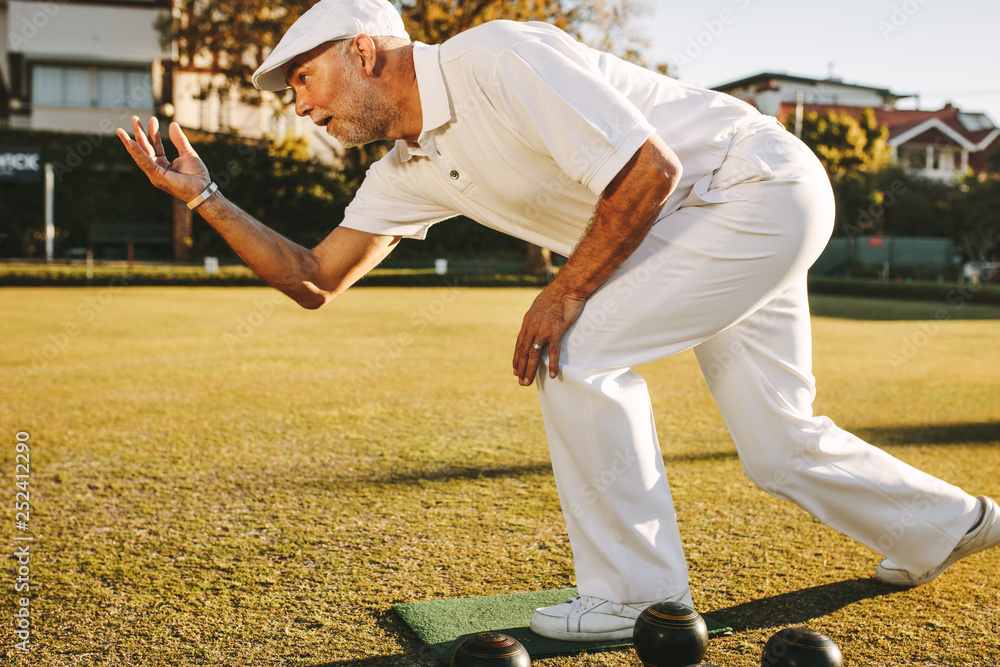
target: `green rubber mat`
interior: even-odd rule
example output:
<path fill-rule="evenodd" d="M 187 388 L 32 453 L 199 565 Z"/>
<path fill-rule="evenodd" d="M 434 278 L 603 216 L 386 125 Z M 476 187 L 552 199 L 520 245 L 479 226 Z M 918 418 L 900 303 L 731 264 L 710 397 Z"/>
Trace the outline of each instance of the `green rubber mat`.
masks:
<path fill-rule="evenodd" d="M 394 610 L 439 659 L 443 663 L 448 664 L 455 649 L 466 636 L 486 631 L 502 632 L 520 641 L 532 658 L 537 658 L 632 645 L 631 639 L 600 642 L 570 642 L 547 639 L 534 634 L 528 627 L 531 615 L 535 608 L 562 603 L 578 595 L 575 588 L 557 590 L 399 604 L 394 606 Z M 710 636 L 731 632 L 732 629 L 704 616 Z"/>

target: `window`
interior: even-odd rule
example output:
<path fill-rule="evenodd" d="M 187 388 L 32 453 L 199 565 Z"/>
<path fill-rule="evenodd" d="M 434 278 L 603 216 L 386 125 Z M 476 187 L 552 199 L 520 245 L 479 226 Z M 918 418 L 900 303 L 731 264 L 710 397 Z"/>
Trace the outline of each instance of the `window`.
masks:
<path fill-rule="evenodd" d="M 939 171 L 954 171 L 958 169 L 958 154 L 952 151 L 943 151 L 935 148 L 934 155 L 933 169 Z"/>
<path fill-rule="evenodd" d="M 906 167 L 917 170 L 925 170 L 927 167 L 927 152 L 925 146 L 903 146 L 899 148 L 898 157 L 900 163 Z"/>
<path fill-rule="evenodd" d="M 35 65 L 32 69 L 32 103 L 39 106 L 116 108 L 148 109 L 153 107 L 152 78 L 149 69 L 97 66 L 91 67 L 81 66 Z"/>
<path fill-rule="evenodd" d="M 90 68 L 71 67 L 36 66 L 33 71 L 32 85 L 33 89 L 33 102 L 38 105 L 55 106 L 90 106 L 91 97 L 90 90 Z"/>
<path fill-rule="evenodd" d="M 993 129 L 994 125 L 986 114 L 974 113 L 958 113 L 958 120 L 966 130 L 971 132 L 989 129 Z"/>

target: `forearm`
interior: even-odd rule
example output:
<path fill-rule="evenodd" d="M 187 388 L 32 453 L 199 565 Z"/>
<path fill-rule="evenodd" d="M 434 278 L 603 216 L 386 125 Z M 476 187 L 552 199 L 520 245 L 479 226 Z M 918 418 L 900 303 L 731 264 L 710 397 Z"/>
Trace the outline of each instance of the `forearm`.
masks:
<path fill-rule="evenodd" d="M 657 140 L 646 144 L 608 187 L 598 202 L 591 224 L 553 283 L 568 297 L 586 299 L 636 250 L 657 220 L 665 201 L 675 189 L 680 176 L 680 165 L 672 151 Z"/>
<path fill-rule="evenodd" d="M 304 307 L 314 308 L 324 304 L 328 297 L 319 285 L 319 264 L 315 255 L 311 250 L 293 242 L 263 224 L 224 197 L 220 192 L 216 192 L 197 209 L 198 213 L 221 235 L 248 267 L 267 283 L 293 299 Z"/>

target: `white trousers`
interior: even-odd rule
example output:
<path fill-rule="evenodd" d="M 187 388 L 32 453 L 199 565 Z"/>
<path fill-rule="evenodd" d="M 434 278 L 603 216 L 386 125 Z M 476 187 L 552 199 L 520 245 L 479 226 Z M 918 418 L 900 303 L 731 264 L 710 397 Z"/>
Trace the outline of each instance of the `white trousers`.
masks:
<path fill-rule="evenodd" d="M 832 228 L 834 204 L 827 174 L 808 148 L 771 120 L 757 122 L 737 135 L 723 164 L 714 174 L 698 182 L 683 206 L 662 218 L 634 254 L 593 295 L 564 340 L 560 374 L 554 381 L 541 371 L 536 378 L 556 481 L 573 553 L 579 592 L 623 603 L 657 600 L 688 590 L 687 568 L 645 382 L 631 367 L 692 348 L 735 443 L 745 474 L 763 490 L 800 506 L 818 519 L 919 574 L 942 562 L 974 521 L 975 497 L 903 463 L 812 413 L 811 337 L 805 273 L 825 247 Z"/>

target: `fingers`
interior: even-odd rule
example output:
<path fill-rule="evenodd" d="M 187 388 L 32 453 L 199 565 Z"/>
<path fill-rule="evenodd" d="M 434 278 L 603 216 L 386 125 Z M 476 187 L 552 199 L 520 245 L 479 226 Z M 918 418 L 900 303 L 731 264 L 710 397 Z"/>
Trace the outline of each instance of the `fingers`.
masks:
<path fill-rule="evenodd" d="M 169 126 L 168 131 L 171 139 L 176 148 L 178 149 L 179 155 L 197 155 L 191 144 L 178 123 L 172 122 Z"/>
<path fill-rule="evenodd" d="M 520 386 L 530 386 L 538 369 L 545 343 L 534 336 L 527 333 L 527 327 L 523 326 L 516 343 L 513 361 L 513 373 L 518 378 Z"/>
<path fill-rule="evenodd" d="M 515 343 L 514 353 L 512 361 L 513 374 L 520 379 L 522 376 L 526 359 L 524 356 L 524 349 L 526 333 L 526 322 L 523 321 Z"/>
<path fill-rule="evenodd" d="M 148 138 L 141 124 L 140 120 L 137 116 L 133 116 L 133 131 L 136 143 L 145 155 L 152 159 L 155 159 L 155 151 Z"/>
<path fill-rule="evenodd" d="M 533 382 L 537 372 L 541 360 L 542 350 L 540 347 L 536 347 L 533 345 L 542 345 L 539 343 L 534 343 L 528 347 L 525 356 L 526 362 L 524 372 L 519 379 L 520 386 L 530 386 Z"/>
<path fill-rule="evenodd" d="M 548 365 L 549 377 L 554 380 L 558 375 L 559 363 L 559 359 L 561 347 L 561 338 L 549 344 L 548 349 Z"/>
<path fill-rule="evenodd" d="M 132 140 L 124 129 L 119 128 L 116 133 L 123 143 L 126 149 L 140 168 L 148 174 L 153 165 L 153 159 L 151 155 L 151 147 L 146 143 L 145 149 L 138 139 L 145 139 L 141 126 L 137 125 L 138 119 L 133 116 L 133 129 L 137 140 Z"/>
<path fill-rule="evenodd" d="M 514 373 L 522 386 L 529 386 L 534 380 L 539 368 L 542 364 L 544 348 L 548 347 L 547 371 L 551 379 L 558 377 L 562 342 L 569 329 L 582 313 L 586 299 L 571 295 L 559 294 L 550 284 L 535 300 L 525 315 L 515 346 L 513 361 Z"/>
<path fill-rule="evenodd" d="M 154 156 L 158 158 L 165 157 L 165 150 L 159 130 L 159 121 L 155 116 L 151 116 L 149 123 L 149 136 L 154 153 Z"/>

